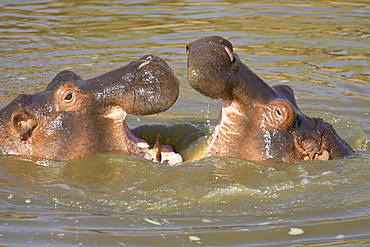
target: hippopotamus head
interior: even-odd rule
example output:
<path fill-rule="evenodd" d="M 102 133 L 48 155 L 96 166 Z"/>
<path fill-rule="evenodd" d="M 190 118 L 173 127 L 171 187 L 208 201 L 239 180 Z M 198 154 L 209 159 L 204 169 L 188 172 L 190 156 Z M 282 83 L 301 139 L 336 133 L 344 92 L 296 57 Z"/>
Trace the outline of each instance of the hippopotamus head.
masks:
<path fill-rule="evenodd" d="M 331 125 L 319 118 L 310 118 L 301 112 L 296 103 L 293 91 L 289 86 L 279 85 L 271 87 L 248 68 L 233 51 L 233 46 L 229 41 L 221 37 L 213 36 L 199 39 L 187 45 L 188 63 L 188 79 L 191 86 L 204 95 L 214 99 L 222 99 L 222 110 L 210 144 L 208 156 L 222 156 L 239 158 L 254 161 L 272 160 L 286 162 L 293 162 L 301 160 L 325 160 L 344 157 L 353 154 L 353 150 L 345 141 L 340 138 Z"/>
<path fill-rule="evenodd" d="M 167 110 L 177 100 L 179 89 L 179 82 L 170 67 L 159 57 L 151 55 L 147 55 L 136 61 L 130 63 L 126 66 L 106 73 L 94 78 L 85 80 L 72 71 L 61 71 L 49 84 L 44 91 L 32 95 L 24 94 L 20 95 L 0 111 L 0 151 L 7 155 L 18 155 L 45 159 L 70 160 L 100 152 L 111 151 L 120 151 L 137 155 L 152 159 L 148 151 L 149 146 L 145 141 L 135 137 L 128 128 L 125 119 L 127 114 L 145 115 L 157 113 Z"/>

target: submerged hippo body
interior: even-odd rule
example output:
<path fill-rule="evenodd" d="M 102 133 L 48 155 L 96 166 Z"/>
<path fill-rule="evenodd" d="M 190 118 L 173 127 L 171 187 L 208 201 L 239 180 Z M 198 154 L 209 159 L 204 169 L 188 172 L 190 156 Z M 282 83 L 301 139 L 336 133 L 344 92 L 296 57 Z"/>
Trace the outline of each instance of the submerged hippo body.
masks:
<path fill-rule="evenodd" d="M 296 104 L 293 91 L 289 86 L 279 85 L 271 87 L 249 69 L 245 64 L 241 62 L 237 54 L 233 53 L 233 48 L 231 42 L 221 37 L 214 36 L 202 38 L 187 45 L 188 63 L 188 79 L 191 86 L 204 95 L 214 99 L 222 99 L 222 110 L 210 144 L 208 156 L 220 156 L 240 158 L 253 161 L 273 160 L 274 161 L 293 162 L 301 160 L 325 160 L 345 157 L 353 154 L 353 150 L 345 141 L 340 138 L 331 125 L 319 118 L 310 118 L 301 112 Z"/>
<path fill-rule="evenodd" d="M 134 136 L 128 128 L 125 120 L 126 114 L 145 115 L 166 111 L 178 98 L 179 83 L 169 66 L 157 56 L 147 55 L 136 61 L 130 63 L 126 66 L 109 72 L 95 78 L 84 80 L 73 71 L 62 71 L 53 79 L 44 91 L 31 95 L 21 94 L 0 111 L 0 149 L 3 154 L 26 156 L 44 159 L 71 160 L 99 152 L 112 151 L 120 151 L 152 159 L 148 151 L 149 145 L 144 141 Z"/>

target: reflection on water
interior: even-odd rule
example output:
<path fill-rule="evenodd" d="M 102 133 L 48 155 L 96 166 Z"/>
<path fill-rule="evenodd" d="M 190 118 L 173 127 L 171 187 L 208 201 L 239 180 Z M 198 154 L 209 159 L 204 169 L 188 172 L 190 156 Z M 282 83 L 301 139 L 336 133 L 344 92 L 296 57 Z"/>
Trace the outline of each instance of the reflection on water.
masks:
<path fill-rule="evenodd" d="M 0 107 L 4 106 L 21 93 L 33 93 L 44 89 L 54 76 L 63 69 L 72 69 L 86 79 L 121 66 L 145 54 L 152 53 L 159 55 L 169 63 L 181 81 L 180 97 L 173 107 L 165 113 L 139 118 L 132 116 L 127 120 L 131 128 L 147 124 L 168 124 L 169 132 L 182 126 L 175 124 L 190 122 L 203 131 L 193 133 L 185 142 L 211 132 L 219 113 L 220 102 L 208 99 L 193 90 L 187 83 L 185 44 L 205 35 L 220 35 L 231 40 L 241 59 L 270 84 L 288 83 L 294 90 L 300 107 L 307 115 L 321 117 L 332 124 L 339 133 L 358 152 L 354 158 L 327 162 L 304 162 L 288 166 L 281 164 L 260 165 L 234 159 L 210 158 L 194 162 L 187 162 L 171 167 L 152 163 L 137 157 L 118 154 L 100 154 L 70 163 L 24 161 L 12 158 L 0 157 L 0 243 L 6 245 L 105 245 L 184 246 L 195 245 L 254 246 L 311 244 L 366 245 L 370 243 L 369 151 L 368 142 L 370 134 L 369 109 L 369 17 L 370 5 L 365 1 L 313 1 L 253 2 L 231 1 L 227 2 L 155 1 L 1 1 L 0 6 L 1 35 L 0 50 Z"/>

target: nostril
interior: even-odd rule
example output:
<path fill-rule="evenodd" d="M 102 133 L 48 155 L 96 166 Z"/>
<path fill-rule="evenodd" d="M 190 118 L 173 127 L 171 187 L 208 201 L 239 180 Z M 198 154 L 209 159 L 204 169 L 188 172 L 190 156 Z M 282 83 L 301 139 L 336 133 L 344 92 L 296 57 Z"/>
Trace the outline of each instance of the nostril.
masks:
<path fill-rule="evenodd" d="M 301 126 L 301 121 L 303 121 L 299 118 L 297 118 L 295 122 L 295 127 L 298 128 Z"/>

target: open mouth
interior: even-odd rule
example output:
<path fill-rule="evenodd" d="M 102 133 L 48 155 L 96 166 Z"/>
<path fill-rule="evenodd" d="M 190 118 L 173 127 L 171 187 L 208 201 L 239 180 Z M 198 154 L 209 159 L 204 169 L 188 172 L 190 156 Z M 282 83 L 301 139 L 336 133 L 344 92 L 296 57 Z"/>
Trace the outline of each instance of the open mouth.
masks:
<path fill-rule="evenodd" d="M 137 137 L 130 131 L 130 133 L 128 136 L 131 141 L 136 144 L 136 146 L 146 152 L 144 156 L 144 158 L 145 158 L 154 162 L 168 164 L 172 165 L 183 161 L 183 160 L 180 154 L 175 152 L 172 148 L 172 147 L 168 145 L 164 145 L 162 142 L 162 139 L 159 133 L 160 132 L 156 132 L 156 141 L 154 145 L 150 145 L 149 143 L 144 140 Z"/>
<path fill-rule="evenodd" d="M 148 142 L 143 139 L 136 137 L 131 131 L 128 127 L 125 121 L 127 114 L 121 106 L 115 106 L 110 108 L 104 116 L 109 119 L 113 120 L 113 125 L 111 128 L 116 130 L 117 134 L 114 136 L 117 142 L 122 142 L 124 147 L 127 147 L 128 152 L 145 158 L 154 162 L 170 164 L 174 164 L 183 161 L 181 155 L 177 153 L 175 153 L 171 146 L 163 145 L 161 137 L 159 133 L 156 133 L 156 141 L 154 145 L 150 145 Z M 113 143 L 115 140 L 111 140 Z"/>
<path fill-rule="evenodd" d="M 149 145 L 149 147 L 148 148 L 144 148 L 150 155 L 153 162 L 168 164 L 172 165 L 183 161 L 181 155 L 175 152 L 174 151 L 171 146 L 167 145 L 163 145 L 161 136 L 157 131 L 156 133 L 156 141 L 154 145 Z"/>

